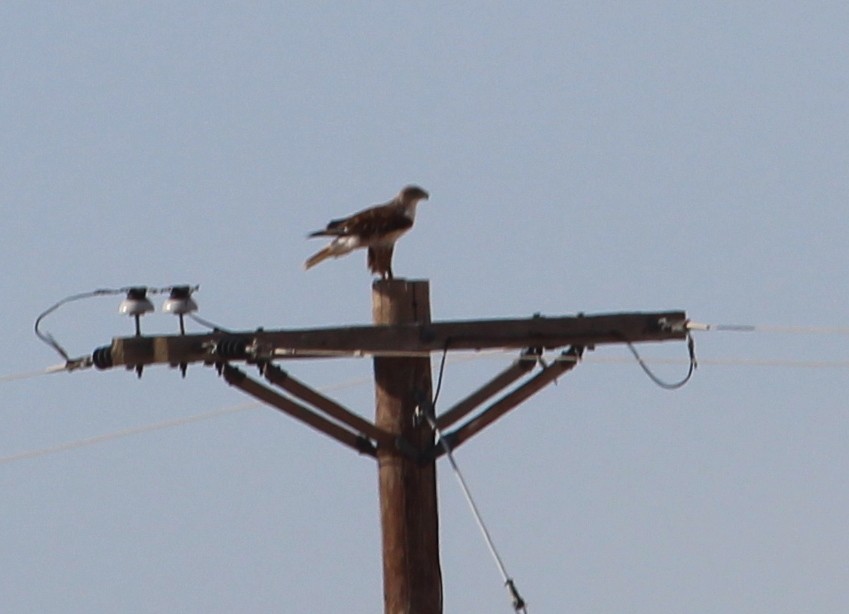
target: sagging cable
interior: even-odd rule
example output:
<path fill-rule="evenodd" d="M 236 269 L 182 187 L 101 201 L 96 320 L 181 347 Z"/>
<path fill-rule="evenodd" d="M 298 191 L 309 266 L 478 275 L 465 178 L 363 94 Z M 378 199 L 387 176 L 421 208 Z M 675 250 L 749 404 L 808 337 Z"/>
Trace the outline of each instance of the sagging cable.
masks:
<path fill-rule="evenodd" d="M 77 301 L 102 296 L 112 296 L 126 294 L 133 290 L 143 288 L 147 293 L 154 294 L 170 293 L 175 286 L 159 288 L 150 288 L 142 286 L 128 286 L 119 288 L 102 288 L 65 297 L 48 308 L 37 317 L 34 324 L 34 331 L 37 337 L 60 355 L 65 361 L 64 370 L 70 371 L 92 367 L 92 356 L 84 356 L 72 359 L 67 351 L 51 333 L 41 328 L 42 323 L 45 318 L 66 304 Z M 186 286 L 192 292 L 198 290 L 199 286 Z"/>
<path fill-rule="evenodd" d="M 627 346 L 642 369 L 653 382 L 660 387 L 667 390 L 673 390 L 681 388 L 688 383 L 698 365 L 697 360 L 695 355 L 694 340 L 688 329 L 687 332 L 687 342 L 689 357 L 689 366 L 687 374 L 679 381 L 670 383 L 662 380 L 656 375 L 651 370 L 642 358 L 634 346 L 630 341 L 626 340 Z"/>
<path fill-rule="evenodd" d="M 97 289 L 92 291 L 71 295 L 59 301 L 40 314 L 35 321 L 34 326 L 34 332 L 38 338 L 56 351 L 65 361 L 65 369 L 70 371 L 82 367 L 87 362 L 86 357 L 72 359 L 65 349 L 51 333 L 41 330 L 40 326 L 43 320 L 49 315 L 67 303 L 98 296 L 122 294 L 127 290 L 123 289 Z"/>

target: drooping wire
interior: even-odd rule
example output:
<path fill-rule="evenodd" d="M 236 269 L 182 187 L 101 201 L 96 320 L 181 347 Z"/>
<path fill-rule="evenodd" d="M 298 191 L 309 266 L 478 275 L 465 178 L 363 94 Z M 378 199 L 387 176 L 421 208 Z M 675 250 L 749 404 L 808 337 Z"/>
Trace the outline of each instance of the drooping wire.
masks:
<path fill-rule="evenodd" d="M 116 295 L 126 292 L 126 289 L 97 289 L 92 291 L 71 295 L 59 301 L 40 314 L 35 321 L 34 326 L 34 331 L 38 338 L 51 347 L 67 362 L 71 361 L 70 356 L 64 348 L 49 332 L 40 330 L 40 326 L 45 317 L 52 313 L 62 306 L 68 303 L 97 296 L 110 295 Z"/>
<path fill-rule="evenodd" d="M 514 580 L 509 576 L 504 563 L 496 548 L 493 540 L 461 471 L 455 459 L 449 443 L 443 436 L 435 420 L 435 409 L 442 383 L 448 347 L 448 343 L 446 343 L 440 363 L 436 388 L 429 410 L 423 412 L 427 420 L 444 450 L 469 507 L 500 573 L 505 586 L 510 594 L 514 611 L 527 614 L 527 608 L 526 603 L 517 590 Z"/>
<path fill-rule="evenodd" d="M 56 351 L 66 362 L 66 366 L 69 370 L 90 366 L 85 357 L 72 359 L 66 350 L 51 333 L 41 330 L 41 323 L 46 317 L 64 305 L 76 301 L 101 296 L 111 296 L 125 294 L 136 287 L 132 286 L 126 286 L 119 288 L 101 288 L 86 292 L 71 295 L 64 298 L 51 306 L 37 317 L 34 324 L 34 331 L 37 337 Z M 144 287 L 149 294 L 158 294 L 170 292 L 174 286 L 160 288 L 154 288 Z M 192 293 L 199 289 L 198 285 L 188 287 Z"/>
<path fill-rule="evenodd" d="M 669 390 L 679 389 L 688 383 L 697 367 L 697 363 L 694 346 L 694 339 L 688 330 L 687 335 L 687 341 L 689 356 L 689 366 L 688 371 L 684 378 L 679 381 L 671 383 L 663 381 L 659 377 L 655 375 L 642 358 L 634 346 L 630 341 L 626 340 L 627 346 L 644 372 L 655 384 L 664 389 Z"/>

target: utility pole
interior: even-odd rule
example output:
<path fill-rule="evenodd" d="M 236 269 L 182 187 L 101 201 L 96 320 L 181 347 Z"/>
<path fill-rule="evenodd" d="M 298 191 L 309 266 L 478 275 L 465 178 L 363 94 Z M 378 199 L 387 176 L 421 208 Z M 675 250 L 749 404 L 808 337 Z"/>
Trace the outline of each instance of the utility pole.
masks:
<path fill-rule="evenodd" d="M 420 404 L 431 399 L 431 366 L 428 357 L 388 357 L 376 356 L 374 360 L 376 406 L 375 425 L 390 433 L 399 441 L 403 441 L 414 448 L 413 454 L 405 454 L 396 448 L 379 448 L 377 454 L 383 553 L 384 594 L 385 612 L 395 614 L 440 614 L 442 610 L 442 589 L 438 537 L 438 520 L 435 459 L 417 463 L 416 456 L 423 453 L 433 444 L 434 436 L 428 422 L 415 416 Z M 373 283 L 373 321 L 375 325 L 410 324 L 430 324 L 429 285 L 424 281 L 383 280 Z"/>
<path fill-rule="evenodd" d="M 428 281 L 392 279 L 372 283 L 373 325 L 293 330 L 219 331 L 206 333 L 150 337 L 140 335 L 113 339 L 111 344 L 96 349 L 87 362 L 101 369 L 123 366 L 140 374 L 147 365 L 166 364 L 184 371 L 191 362 L 215 367 L 229 384 L 348 447 L 377 460 L 382 538 L 385 614 L 442 614 L 442 598 L 435 463 L 448 448 L 455 449 L 578 364 L 585 350 L 601 345 L 687 339 L 687 315 L 681 311 L 465 321 L 431 322 Z M 374 423 L 314 390 L 279 367 L 276 362 L 287 359 L 372 355 L 376 406 Z M 464 398 L 433 416 L 430 353 L 491 348 L 522 350 L 512 364 Z M 238 361 L 256 366 L 270 387 L 234 366 Z M 550 362 L 542 362 L 543 351 L 569 346 Z M 438 446 L 430 422 L 438 427 L 447 446 Z M 481 409 L 479 408 L 527 375 L 526 380 Z M 451 432 L 446 431 L 474 412 L 479 412 Z M 543 366 L 533 377 L 528 375 L 538 364 Z"/>

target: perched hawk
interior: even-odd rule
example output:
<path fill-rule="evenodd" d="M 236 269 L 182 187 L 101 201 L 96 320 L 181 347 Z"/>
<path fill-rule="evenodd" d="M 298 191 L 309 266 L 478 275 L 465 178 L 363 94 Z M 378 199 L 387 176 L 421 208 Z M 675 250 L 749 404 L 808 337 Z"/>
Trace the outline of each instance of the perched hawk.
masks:
<path fill-rule="evenodd" d="M 308 269 L 330 257 L 337 258 L 359 248 L 368 248 L 368 266 L 371 272 L 378 274 L 384 279 L 393 277 L 391 262 L 394 244 L 404 233 L 412 227 L 418 202 L 429 197 L 428 192 L 417 186 L 407 186 L 400 191 L 398 195 L 389 202 L 360 211 L 348 217 L 331 221 L 325 229 L 311 233 L 310 237 L 328 236 L 333 238 L 330 244 L 310 257 L 305 263 L 305 268 Z"/>

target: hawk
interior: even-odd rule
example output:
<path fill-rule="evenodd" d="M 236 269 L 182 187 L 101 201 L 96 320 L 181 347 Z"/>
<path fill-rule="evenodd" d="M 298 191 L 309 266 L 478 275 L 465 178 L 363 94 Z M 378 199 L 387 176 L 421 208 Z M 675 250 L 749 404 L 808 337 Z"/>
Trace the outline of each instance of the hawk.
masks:
<path fill-rule="evenodd" d="M 359 248 L 368 248 L 367 264 L 371 272 L 380 275 L 382 279 L 393 279 L 391 261 L 395 242 L 413 226 L 418 201 L 429 199 L 429 194 L 420 187 L 413 185 L 405 187 L 389 202 L 362 210 L 348 217 L 330 221 L 325 229 L 310 233 L 309 237 L 332 237 L 330 244 L 307 259 L 304 266 L 306 270 L 329 258 L 337 258 Z"/>

